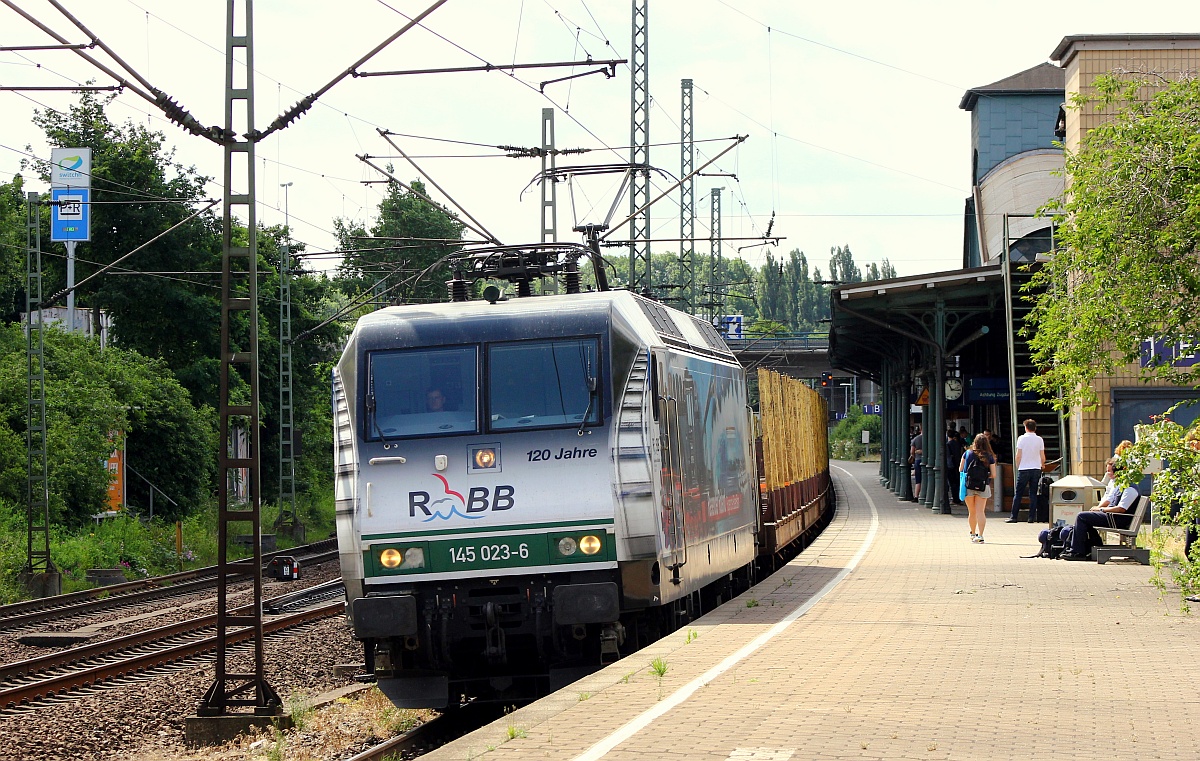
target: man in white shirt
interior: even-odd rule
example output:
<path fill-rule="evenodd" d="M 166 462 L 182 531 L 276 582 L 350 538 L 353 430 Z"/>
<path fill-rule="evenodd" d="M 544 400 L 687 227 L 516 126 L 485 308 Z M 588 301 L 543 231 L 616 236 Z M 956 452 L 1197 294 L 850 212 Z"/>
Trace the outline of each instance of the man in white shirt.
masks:
<path fill-rule="evenodd" d="M 1036 422 L 1032 419 L 1026 419 L 1023 424 L 1025 431 L 1016 441 L 1014 449 L 1014 468 L 1016 479 L 1010 518 L 1006 522 L 1017 523 L 1022 496 L 1028 495 L 1030 508 L 1028 522 L 1032 523 L 1036 521 L 1037 487 L 1046 461 L 1044 440 L 1036 434 Z"/>
<path fill-rule="evenodd" d="M 1106 475 L 1110 481 L 1103 499 L 1095 508 L 1077 514 L 1070 538 L 1069 551 L 1060 555 L 1060 559 L 1077 561 L 1091 560 L 1091 548 L 1103 542 L 1095 526 L 1126 529 L 1132 524 L 1133 516 L 1132 512 L 1141 494 L 1135 486 L 1120 488 L 1114 478 L 1118 470 L 1112 458 L 1106 464 Z"/>

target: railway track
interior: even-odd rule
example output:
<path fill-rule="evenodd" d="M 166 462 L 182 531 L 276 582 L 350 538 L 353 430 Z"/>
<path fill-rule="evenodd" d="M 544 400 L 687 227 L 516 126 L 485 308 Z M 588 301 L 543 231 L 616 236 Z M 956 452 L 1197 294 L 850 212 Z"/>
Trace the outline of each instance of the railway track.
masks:
<path fill-rule="evenodd" d="M 217 584 L 216 566 L 204 568 L 62 595 L 0 606 L 0 631 L 14 631 L 33 625 L 66 618 L 198 592 L 213 588 Z M 294 555 L 302 565 L 313 565 L 332 561 L 338 558 L 335 539 L 328 539 L 308 545 L 264 554 L 264 567 L 275 556 Z"/>
<path fill-rule="evenodd" d="M 216 627 L 216 615 L 210 615 L 118 638 L 0 667 L 0 714 L 83 688 L 100 686 L 116 680 L 174 664 L 215 649 L 216 637 L 207 633 Z M 293 612 L 286 612 L 263 621 L 264 633 L 275 633 L 311 622 L 339 615 L 344 611 L 344 602 L 338 601 L 311 607 L 312 600 L 340 595 L 342 587 L 339 580 L 303 592 L 310 592 L 307 608 Z M 269 601 L 279 609 L 302 605 L 301 593 L 294 593 Z M 251 638 L 252 630 L 247 627 L 227 632 L 226 643 L 232 645 Z"/>

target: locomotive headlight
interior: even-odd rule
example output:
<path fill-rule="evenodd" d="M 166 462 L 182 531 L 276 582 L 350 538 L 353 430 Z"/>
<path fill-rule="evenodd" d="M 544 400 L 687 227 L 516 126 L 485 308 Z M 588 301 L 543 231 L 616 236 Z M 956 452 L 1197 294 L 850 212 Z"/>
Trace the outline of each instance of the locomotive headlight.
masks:
<path fill-rule="evenodd" d="M 476 467 L 480 469 L 491 469 L 495 467 L 497 462 L 496 450 L 489 448 L 480 448 L 474 452 L 474 462 Z"/>
<path fill-rule="evenodd" d="M 558 541 L 557 546 L 558 552 L 564 556 L 569 556 L 574 554 L 578 546 L 576 540 L 571 537 L 563 537 Z"/>
<path fill-rule="evenodd" d="M 601 548 L 601 540 L 597 537 L 593 535 L 589 535 L 582 537 L 579 541 L 579 549 L 586 555 L 593 555 L 599 552 Z"/>
<path fill-rule="evenodd" d="M 399 567 L 404 561 L 404 555 L 400 550 L 393 548 L 387 548 L 382 551 L 379 556 L 380 563 L 386 568 L 393 569 Z"/>
<path fill-rule="evenodd" d="M 374 553 L 378 569 L 384 572 L 395 572 L 399 573 L 423 569 L 425 565 L 425 548 L 421 546 L 388 546 L 381 548 L 375 548 Z"/>

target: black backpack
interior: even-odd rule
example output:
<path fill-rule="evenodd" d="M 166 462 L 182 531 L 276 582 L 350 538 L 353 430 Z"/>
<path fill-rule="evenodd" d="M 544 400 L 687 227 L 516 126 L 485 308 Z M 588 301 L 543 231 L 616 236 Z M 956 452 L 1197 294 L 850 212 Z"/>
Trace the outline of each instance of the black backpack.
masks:
<path fill-rule="evenodd" d="M 1065 546 L 1070 536 L 1070 527 L 1061 524 L 1042 530 L 1039 535 L 1041 543 L 1040 551 L 1036 555 L 1023 557 L 1057 559 L 1065 550 Z"/>
<path fill-rule="evenodd" d="M 965 472 L 966 477 L 965 481 L 967 490 L 974 491 L 983 491 L 987 488 L 990 475 L 990 468 L 989 463 L 981 458 L 976 454 L 972 452 L 969 457 Z"/>

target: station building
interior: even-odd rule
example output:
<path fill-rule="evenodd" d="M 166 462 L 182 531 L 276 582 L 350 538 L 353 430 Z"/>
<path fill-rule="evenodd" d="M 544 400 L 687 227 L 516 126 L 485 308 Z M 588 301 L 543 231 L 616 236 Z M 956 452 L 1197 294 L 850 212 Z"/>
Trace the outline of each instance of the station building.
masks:
<path fill-rule="evenodd" d="M 921 501 L 938 510 L 947 494 L 944 459 L 945 432 L 949 423 L 974 435 L 985 429 L 997 433 L 1007 492 L 996 496 L 998 507 L 1011 497 L 1011 444 L 1021 432 L 1020 421 L 1033 418 L 1047 444 L 1047 460 L 1060 460 L 1059 473 L 1099 475 L 1116 442 L 1133 438 L 1133 427 L 1181 400 L 1200 397 L 1200 392 L 1159 382 L 1143 382 L 1138 364 L 1093 381 L 1100 403 L 1094 410 L 1074 409 L 1064 416 L 1023 388 L 1035 371 L 1021 331 L 1029 308 L 1021 290 L 1039 265 L 1054 253 L 1053 220 L 1038 211 L 1064 191 L 1063 149 L 1076 150 L 1083 135 L 1112 113 L 1068 107 L 1075 93 L 1089 94 L 1096 77 L 1111 73 L 1121 76 L 1160 75 L 1168 80 L 1200 73 L 1200 34 L 1069 35 L 1051 52 L 1050 61 L 966 92 L 958 105 L 971 114 L 971 193 L 964 206 L 962 269 L 836 287 L 831 291 L 830 364 L 878 383 L 885 410 L 880 476 L 899 497 L 911 497 L 911 469 L 907 461 L 911 422 L 920 422 L 925 432 Z M 1195 409 L 1181 409 L 1175 420 L 1190 424 Z M 1192 364 L 1197 359 L 1178 349 L 1177 363 Z M 1145 87 L 1141 95 L 1151 97 L 1157 88 Z"/>

